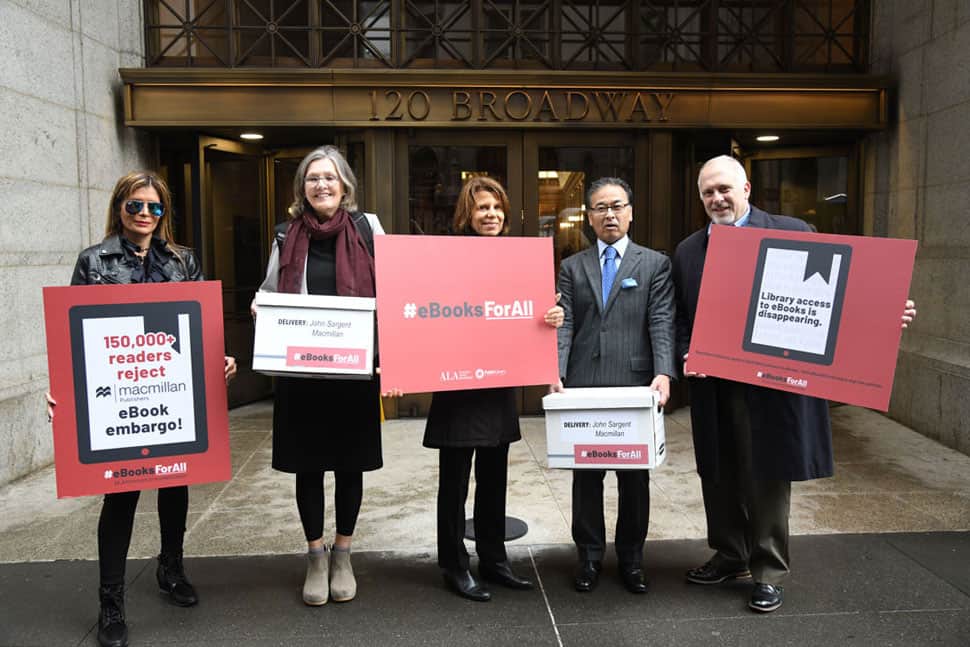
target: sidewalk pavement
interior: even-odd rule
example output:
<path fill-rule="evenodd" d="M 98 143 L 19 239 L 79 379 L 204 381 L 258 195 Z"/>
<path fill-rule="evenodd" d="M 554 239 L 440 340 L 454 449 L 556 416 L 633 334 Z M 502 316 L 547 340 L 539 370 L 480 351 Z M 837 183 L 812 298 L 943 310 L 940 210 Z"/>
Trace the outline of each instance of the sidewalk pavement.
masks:
<path fill-rule="evenodd" d="M 511 446 L 508 512 L 529 523 L 529 533 L 508 545 L 515 567 L 541 584 L 535 592 L 496 590 L 489 604 L 470 603 L 444 590 L 434 560 L 436 452 L 421 447 L 423 420 L 390 420 L 384 428 L 384 469 L 365 475 L 365 496 L 354 545 L 360 595 L 354 602 L 309 609 L 300 602 L 305 547 L 293 499 L 293 477 L 271 470 L 271 406 L 263 403 L 230 411 L 233 475 L 231 482 L 192 486 L 186 543 L 187 569 L 203 600 L 197 608 L 181 609 L 167 604 L 155 590 L 152 556 L 159 550 L 153 493 L 145 492 L 137 516 L 129 563 L 128 611 L 132 645 L 454 645 L 698 644 L 818 645 L 838 641 L 850 645 L 970 645 L 970 459 L 875 413 L 847 405 L 833 408 L 836 477 L 794 485 L 792 499 L 792 568 L 783 608 L 765 617 L 747 611 L 748 582 L 706 587 L 685 584 L 682 572 L 708 558 L 699 483 L 694 468 L 687 410 L 667 416 L 668 462 L 652 474 L 651 528 L 644 560 L 652 591 L 644 597 L 624 592 L 609 559 L 599 588 L 591 594 L 575 594 L 569 583 L 575 557 L 569 533 L 570 474 L 545 468 L 545 440 L 541 419 L 522 418 L 524 441 Z M 99 498 L 55 500 L 52 468 L 0 489 L 0 645 L 94 645 L 97 596 L 96 535 Z M 607 525 L 615 518 L 616 490 L 607 477 Z M 326 527 L 333 530 L 332 509 Z"/>

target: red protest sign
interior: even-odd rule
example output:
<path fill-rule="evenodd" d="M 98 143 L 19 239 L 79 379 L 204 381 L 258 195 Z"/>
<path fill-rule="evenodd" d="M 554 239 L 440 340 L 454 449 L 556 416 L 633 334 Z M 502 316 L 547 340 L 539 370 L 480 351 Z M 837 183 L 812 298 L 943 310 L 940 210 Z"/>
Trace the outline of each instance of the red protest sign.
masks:
<path fill-rule="evenodd" d="M 53 423 L 56 479 L 58 498 L 156 488 L 229 479 L 231 475 L 225 381 L 221 283 L 217 281 L 43 288 L 51 392 L 57 404 Z"/>
<path fill-rule="evenodd" d="M 916 250 L 916 241 L 852 236 L 830 235 L 744 227 L 714 226 L 710 236 L 689 353 L 688 367 L 692 372 L 884 410 L 888 408 L 901 333 L 901 316 L 909 289 Z"/>
<path fill-rule="evenodd" d="M 375 236 L 375 252 L 381 384 L 383 390 L 399 389 L 406 393 L 555 383 L 558 378 L 556 332 L 542 320 L 545 312 L 555 304 L 552 239 L 460 236 L 390 236 Z"/>

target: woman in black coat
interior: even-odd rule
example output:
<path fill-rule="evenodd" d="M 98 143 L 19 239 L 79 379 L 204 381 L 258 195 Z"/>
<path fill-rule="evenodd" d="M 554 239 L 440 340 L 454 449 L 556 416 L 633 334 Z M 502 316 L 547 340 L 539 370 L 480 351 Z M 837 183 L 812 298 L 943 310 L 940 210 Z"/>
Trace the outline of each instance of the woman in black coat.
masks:
<path fill-rule="evenodd" d="M 164 181 L 152 172 L 135 172 L 122 177 L 115 185 L 109 204 L 104 241 L 79 253 L 70 285 L 121 284 L 203 280 L 201 269 L 192 250 L 175 244 L 173 240 L 171 194 Z M 125 567 L 140 490 L 105 494 L 98 525 L 98 543 L 101 605 L 97 637 L 101 647 L 124 647 L 129 644 L 124 602 Z M 188 486 L 158 488 L 157 500 L 161 539 L 156 575 L 159 590 L 178 606 L 194 606 L 198 601 L 196 591 L 185 575 L 182 558 L 188 506 Z M 237 371 L 233 357 L 225 357 L 225 377 L 227 382 Z M 52 420 L 55 402 L 48 393 L 48 416 Z"/>
<path fill-rule="evenodd" d="M 471 466 L 474 457 L 476 485 L 474 513 L 475 538 L 481 578 L 515 589 L 532 589 L 532 583 L 513 572 L 507 558 L 504 542 L 508 458 L 509 444 L 521 439 L 514 387 L 434 392 L 423 441 L 426 447 L 439 449 L 439 484 L 437 504 L 437 533 L 438 561 L 446 584 L 460 596 L 477 601 L 488 601 L 492 595 L 469 570 L 469 557 L 464 545 L 464 507 L 467 496 Z M 454 230 L 465 235 L 498 236 L 508 231 L 505 215 L 510 209 L 508 197 L 501 185 L 488 177 L 473 177 L 465 183 L 459 195 L 454 218 Z M 555 327 L 562 326 L 563 309 L 554 305 L 544 316 L 545 323 Z"/>

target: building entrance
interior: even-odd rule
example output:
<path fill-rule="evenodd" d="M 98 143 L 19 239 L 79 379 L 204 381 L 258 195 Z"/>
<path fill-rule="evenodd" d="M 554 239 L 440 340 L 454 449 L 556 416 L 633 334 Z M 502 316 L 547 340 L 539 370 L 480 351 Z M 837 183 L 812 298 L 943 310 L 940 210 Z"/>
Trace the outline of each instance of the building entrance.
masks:
<path fill-rule="evenodd" d="M 500 182 L 508 191 L 512 209 L 506 216 L 511 235 L 548 237 L 553 239 L 555 272 L 563 259 L 593 243 L 595 239 L 586 217 L 585 193 L 590 183 L 603 175 L 620 177 L 633 184 L 637 175 L 638 162 L 635 139 L 621 133 L 543 133 L 521 132 L 432 132 L 422 131 L 406 137 L 407 177 L 406 194 L 401 196 L 401 204 L 407 204 L 406 225 L 400 230 L 419 235 L 445 235 L 453 233 L 452 218 L 458 193 L 466 178 L 484 174 Z M 524 414 L 542 414 L 541 397 L 548 391 L 546 386 L 524 387 L 520 393 L 520 412 Z M 429 394 L 407 395 L 398 402 L 400 412 L 407 415 L 425 415 L 430 401 Z M 640 161 L 641 169 L 647 166 L 645 159 Z"/>
<path fill-rule="evenodd" d="M 316 145 L 333 143 L 343 150 L 357 176 L 360 208 L 377 213 L 389 234 L 451 235 L 454 205 L 463 181 L 472 175 L 488 175 L 506 186 L 511 202 L 510 235 L 550 237 L 553 241 L 555 273 L 563 259 L 596 242 L 586 217 L 586 190 L 597 177 L 612 176 L 625 179 L 633 188 L 632 240 L 670 254 L 678 241 L 707 221 L 696 193 L 695 177 L 700 163 L 712 155 L 734 150 L 746 165 L 754 187 L 753 202 L 766 209 L 805 218 L 823 232 L 858 233 L 859 182 L 857 146 L 851 144 L 824 148 L 792 147 L 767 151 L 747 146 L 736 150 L 730 133 L 678 133 L 670 130 L 606 131 L 551 129 L 380 129 L 295 131 L 281 128 L 269 133 L 264 142 L 252 144 L 230 138 L 201 135 L 161 141 L 161 167 L 169 178 L 177 199 L 177 237 L 200 252 L 206 276 L 223 281 L 227 349 L 240 359 L 240 377 L 229 387 L 232 406 L 265 397 L 273 391 L 270 379 L 250 371 L 253 329 L 248 306 L 263 277 L 275 223 L 284 220 L 293 196 L 293 177 L 300 160 Z M 415 394 L 385 404 L 388 415 L 422 416 L 430 404 L 430 394 Z M 540 415 L 545 386 L 520 389 L 520 412 Z"/>

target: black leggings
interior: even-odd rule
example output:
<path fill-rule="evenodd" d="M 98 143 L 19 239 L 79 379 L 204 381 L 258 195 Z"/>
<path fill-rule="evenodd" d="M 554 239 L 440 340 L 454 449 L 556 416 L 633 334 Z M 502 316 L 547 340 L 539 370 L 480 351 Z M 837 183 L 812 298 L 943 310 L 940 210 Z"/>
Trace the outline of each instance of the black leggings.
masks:
<path fill-rule="evenodd" d="M 324 471 L 302 472 L 296 474 L 296 499 L 301 521 L 307 541 L 314 541 L 322 538 L 323 532 L 325 502 L 324 497 Z M 334 497 L 335 501 L 336 533 L 347 537 L 353 535 L 362 500 L 363 483 L 362 472 L 350 472 L 334 471 L 335 488 Z"/>
<path fill-rule="evenodd" d="M 140 491 L 110 493 L 104 496 L 98 527 L 98 543 L 100 580 L 101 586 L 112 586 L 124 583 L 126 561 L 132 533 L 134 518 Z M 188 508 L 188 486 L 158 489 L 158 513 L 161 535 L 161 552 L 168 554 L 181 554 Z"/>

